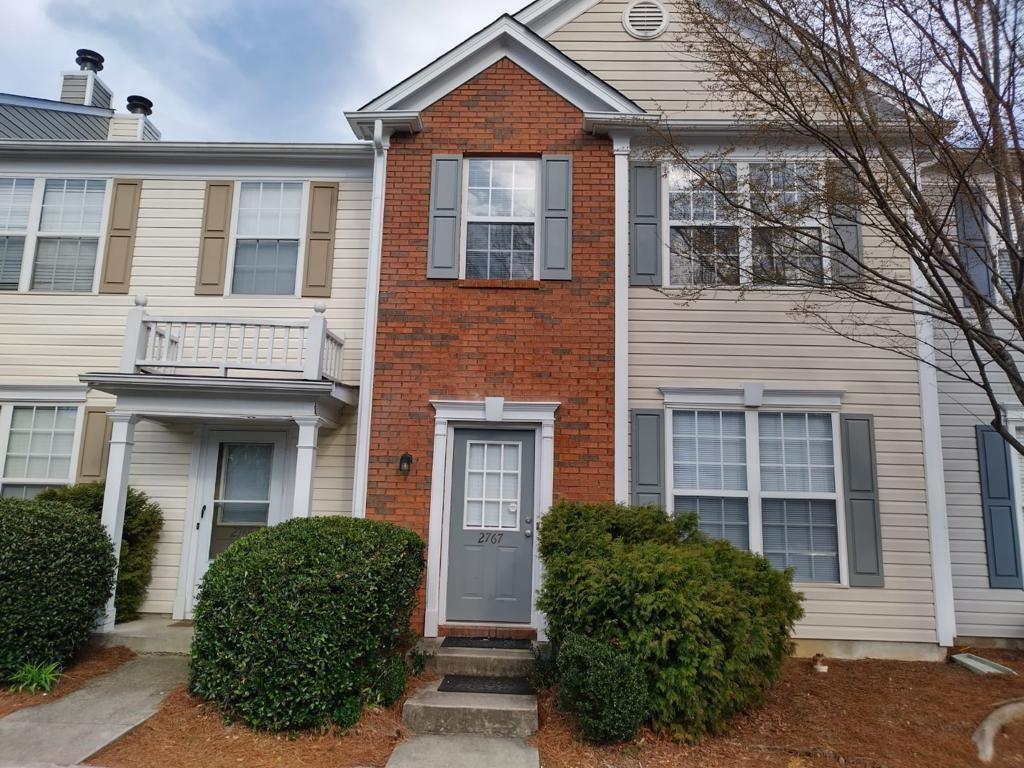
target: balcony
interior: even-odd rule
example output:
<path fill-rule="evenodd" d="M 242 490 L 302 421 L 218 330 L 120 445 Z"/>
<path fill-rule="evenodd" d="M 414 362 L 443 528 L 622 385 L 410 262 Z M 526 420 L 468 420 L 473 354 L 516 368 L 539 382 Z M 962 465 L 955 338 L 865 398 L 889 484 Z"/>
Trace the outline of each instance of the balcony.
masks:
<path fill-rule="evenodd" d="M 146 374 L 291 379 L 341 384 L 344 340 L 326 328 L 324 304 L 317 304 L 310 319 L 293 321 L 233 319 L 220 317 L 178 317 L 149 315 L 146 311 L 146 299 L 139 296 L 127 322 L 119 370 L 120 374 Z"/>

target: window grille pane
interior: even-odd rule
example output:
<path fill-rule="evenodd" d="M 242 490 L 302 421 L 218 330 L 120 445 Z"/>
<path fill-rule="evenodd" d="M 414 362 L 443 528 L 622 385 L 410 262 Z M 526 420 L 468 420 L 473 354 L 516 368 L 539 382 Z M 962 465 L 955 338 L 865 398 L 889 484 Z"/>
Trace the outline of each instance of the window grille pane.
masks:
<path fill-rule="evenodd" d="M 803 500 L 763 499 L 762 504 L 762 515 L 764 554 L 772 564 L 780 568 L 795 567 L 795 581 L 837 583 L 839 579 L 838 533 L 835 501 L 828 500 Z"/>
<path fill-rule="evenodd" d="M 467 225 L 466 277 L 472 279 L 532 279 L 534 270 L 534 224 L 499 224 L 472 222 Z"/>
<path fill-rule="evenodd" d="M 819 164 L 786 161 L 782 162 L 751 163 L 749 167 L 750 178 L 751 206 L 755 213 L 781 222 L 794 221 L 809 216 L 820 188 L 822 170 Z"/>
<path fill-rule="evenodd" d="M 721 490 L 746 491 L 746 456 L 745 415 L 739 412 L 674 411 L 672 427 L 673 453 L 673 487 L 682 490 Z"/>
<path fill-rule="evenodd" d="M 773 227 L 753 227 L 753 282 L 763 284 L 788 285 L 821 285 L 823 281 L 823 262 L 819 228 L 803 228 L 799 230 L 782 229 Z"/>
<path fill-rule="evenodd" d="M 80 235 L 99 234 L 106 187 L 106 181 L 91 179 L 50 179 L 45 182 L 40 225 L 40 230 L 45 233 L 68 233 Z"/>
<path fill-rule="evenodd" d="M 463 526 L 467 528 L 491 528 L 505 530 L 519 529 L 520 478 L 519 469 L 521 445 L 515 444 L 493 443 L 470 441 L 467 446 L 465 498 Z"/>
<path fill-rule="evenodd" d="M 33 179 L 18 178 L 0 179 L 0 231 L 23 231 L 27 228 L 34 183 Z"/>
<path fill-rule="evenodd" d="M 300 226 L 301 218 L 302 184 L 295 182 L 242 182 L 239 193 L 239 207 L 237 227 L 237 235 L 241 238 L 272 239 L 296 239 L 301 237 Z"/>
<path fill-rule="evenodd" d="M 48 480 L 69 480 L 70 462 L 73 449 L 77 408 L 61 406 L 16 406 L 13 413 L 4 468 L 4 477 L 15 479 Z"/>
<path fill-rule="evenodd" d="M 493 217 L 532 218 L 536 216 L 537 202 L 537 162 L 533 160 L 505 160 L 476 158 L 469 160 L 467 209 L 470 217 Z"/>
<path fill-rule="evenodd" d="M 835 493 L 835 472 L 831 414 L 763 413 L 759 415 L 761 477 L 762 489 L 769 492 L 808 492 Z"/>
<path fill-rule="evenodd" d="M 298 241 L 276 240 L 239 240 L 236 244 L 236 249 L 232 283 L 232 292 L 238 294 L 292 295 L 295 291 L 298 245 Z"/>
<path fill-rule="evenodd" d="M 92 291 L 98 243 L 96 238 L 42 238 L 38 239 L 31 289 L 42 291 L 75 291 L 88 292 Z"/>
<path fill-rule="evenodd" d="M 7 498 L 32 499 L 44 491 L 59 486 L 46 484 L 8 484 L 4 483 L 0 495 Z"/>
<path fill-rule="evenodd" d="M 674 501 L 674 510 L 676 514 L 697 512 L 700 530 L 712 538 L 726 540 L 739 549 L 749 550 L 749 524 L 748 503 L 746 498 L 720 498 L 677 496 Z"/>
<path fill-rule="evenodd" d="M 738 209 L 729 201 L 728 194 L 737 191 L 736 163 L 699 163 L 692 167 L 679 165 L 671 166 L 668 172 L 670 219 L 675 222 L 719 222 L 732 220 L 736 215 Z"/>
<path fill-rule="evenodd" d="M 735 227 L 673 227 L 671 231 L 670 250 L 670 280 L 672 285 L 739 285 L 739 229 Z"/>
<path fill-rule="evenodd" d="M 0 236 L 0 291 L 14 291 L 18 289 L 19 282 L 25 244 L 25 238 L 18 236 Z"/>

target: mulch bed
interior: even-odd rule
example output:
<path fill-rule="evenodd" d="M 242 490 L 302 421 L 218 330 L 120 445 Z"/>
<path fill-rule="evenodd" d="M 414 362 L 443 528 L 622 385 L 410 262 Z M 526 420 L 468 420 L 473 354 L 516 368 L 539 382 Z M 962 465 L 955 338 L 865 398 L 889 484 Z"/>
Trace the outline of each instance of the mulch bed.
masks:
<path fill-rule="evenodd" d="M 155 716 L 89 759 L 89 763 L 107 768 L 297 768 L 347 768 L 384 766 L 396 745 L 409 735 L 400 716 L 405 697 L 391 707 L 366 710 L 358 724 L 345 733 L 336 729 L 323 733 L 278 734 L 257 733 L 241 725 L 227 725 L 213 707 L 188 694 L 184 686 L 179 686 L 168 698 Z M 432 677 L 411 678 L 406 691 L 407 696 Z"/>
<path fill-rule="evenodd" d="M 951 664 L 880 661 L 829 661 L 828 673 L 815 673 L 808 660 L 789 660 L 779 682 L 768 694 L 765 706 L 734 718 L 723 735 L 707 738 L 697 746 L 678 745 L 645 730 L 633 743 L 599 748 L 574 741 L 571 721 L 555 709 L 550 693 L 541 699 L 541 729 L 536 739 L 544 768 L 641 768 L 679 767 L 684 768 L 823 768 L 830 766 L 877 768 L 954 768 L 983 765 L 977 760 L 970 737 L 978 723 L 997 705 L 1024 696 L 1024 677 L 978 676 Z M 1024 721 L 1009 725 L 996 742 L 997 755 L 991 767 L 1024 766 Z M 1024 673 L 1024 652 L 985 650 L 980 653 Z"/>
<path fill-rule="evenodd" d="M 0 718 L 17 710 L 49 702 L 67 695 L 78 689 L 91 679 L 109 673 L 127 661 L 135 657 L 135 653 L 125 647 L 115 647 L 105 648 L 91 647 L 82 651 L 63 672 L 57 684 L 49 694 L 17 693 L 5 688 L 0 688 Z"/>

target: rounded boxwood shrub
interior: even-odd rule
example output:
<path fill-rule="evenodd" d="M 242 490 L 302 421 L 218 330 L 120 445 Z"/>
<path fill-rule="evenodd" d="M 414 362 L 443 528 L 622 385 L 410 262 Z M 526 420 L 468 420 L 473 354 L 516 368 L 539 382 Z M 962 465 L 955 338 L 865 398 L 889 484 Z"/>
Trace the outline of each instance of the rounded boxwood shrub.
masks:
<path fill-rule="evenodd" d="M 351 725 L 358 719 L 363 701 L 379 696 L 393 694 L 398 684 L 380 689 L 381 672 L 407 635 L 423 564 L 423 541 L 415 533 L 388 523 L 349 518 L 331 517 L 291 520 L 240 539 L 214 560 L 203 579 L 196 604 L 190 690 L 218 706 L 224 716 L 262 730 L 287 730 Z"/>
<path fill-rule="evenodd" d="M 647 679 L 650 724 L 682 740 L 696 740 L 706 732 L 719 732 L 729 716 L 759 701 L 792 650 L 790 635 L 795 621 L 802 617 L 801 596 L 792 589 L 791 572 L 775 570 L 763 557 L 733 548 L 727 542 L 709 540 L 698 532 L 692 515 L 675 520 L 654 507 L 632 508 L 619 505 L 559 503 L 543 519 L 539 545 L 545 567 L 545 579 L 538 605 L 547 615 L 549 638 L 557 649 L 569 635 L 585 635 L 617 649 L 631 658 Z M 636 522 L 623 521 L 632 513 L 638 517 Z"/>
<path fill-rule="evenodd" d="M 584 636 L 569 635 L 558 649 L 557 664 L 560 683 L 558 691 L 559 706 L 575 714 L 581 734 L 587 741 L 600 742 L 624 741 L 633 738 L 645 717 L 647 705 L 647 685 L 643 673 L 629 656 L 614 649 L 608 645 Z"/>
<path fill-rule="evenodd" d="M 135 619 L 145 599 L 150 582 L 157 541 L 163 525 L 162 509 L 142 491 L 129 487 L 127 495 L 115 595 L 116 621 L 121 622 Z M 50 489 L 38 495 L 37 500 L 65 502 L 94 515 L 97 520 L 101 520 L 105 483 L 83 483 L 75 485 Z"/>
<path fill-rule="evenodd" d="M 0 680 L 6 680 L 23 664 L 65 664 L 89 638 L 101 617 L 112 590 L 115 564 L 112 544 L 99 521 L 75 507 L 55 502 L 0 498 Z"/>

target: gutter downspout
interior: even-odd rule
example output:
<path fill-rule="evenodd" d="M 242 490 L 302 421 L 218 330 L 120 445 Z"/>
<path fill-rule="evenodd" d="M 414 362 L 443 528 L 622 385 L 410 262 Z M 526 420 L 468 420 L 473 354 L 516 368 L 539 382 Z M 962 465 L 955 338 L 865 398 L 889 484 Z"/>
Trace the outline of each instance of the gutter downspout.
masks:
<path fill-rule="evenodd" d="M 359 518 L 365 517 L 370 443 L 371 414 L 373 399 L 373 389 L 383 233 L 383 225 L 387 171 L 387 156 L 389 147 L 390 131 L 385 133 L 382 120 L 375 120 L 373 143 L 374 150 L 373 193 L 371 207 L 362 346 L 357 422 L 356 448 L 352 500 L 352 516 Z"/>

